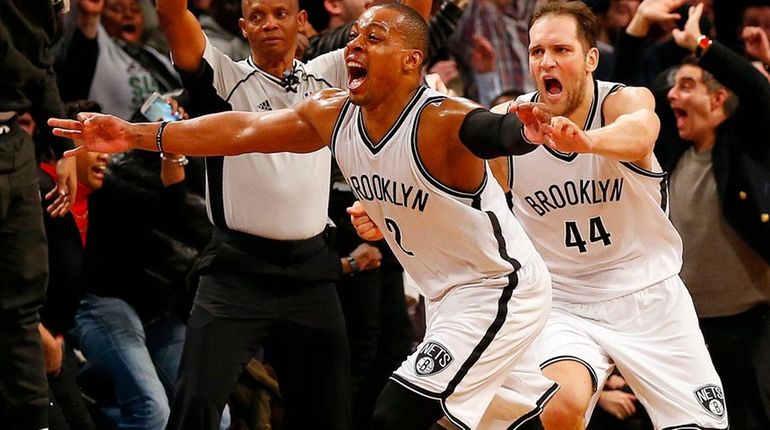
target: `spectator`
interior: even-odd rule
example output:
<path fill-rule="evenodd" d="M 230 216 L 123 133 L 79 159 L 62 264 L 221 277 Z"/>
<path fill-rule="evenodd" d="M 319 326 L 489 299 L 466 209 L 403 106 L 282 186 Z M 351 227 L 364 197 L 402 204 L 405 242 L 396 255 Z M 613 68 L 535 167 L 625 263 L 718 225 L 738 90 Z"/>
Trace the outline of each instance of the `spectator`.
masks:
<path fill-rule="evenodd" d="M 77 0 L 78 13 L 77 27 L 58 44 L 57 68 L 63 100 L 89 99 L 99 102 L 106 113 L 111 113 L 123 118 L 145 120 L 136 114 L 146 98 L 154 92 L 166 93 L 180 88 L 181 84 L 168 59 L 151 47 L 142 43 L 144 18 L 139 0 Z"/>
<path fill-rule="evenodd" d="M 48 116 L 62 116 L 62 109 L 48 48 L 55 34 L 57 18 L 51 0 L 0 0 L 0 251 L 0 356 L 4 362 L 0 366 L 0 421 L 12 430 L 36 430 L 48 427 L 48 388 L 40 334 L 38 310 L 44 301 L 48 271 L 47 251 L 35 158 L 35 146 L 30 136 L 21 129 L 17 121 L 18 115 L 30 110 L 34 119 L 44 127 Z M 66 215 L 77 194 L 75 160 L 63 160 L 57 164 L 56 184 L 46 198 L 57 197 L 48 209 L 52 216 Z M 52 142 L 45 145 L 53 145 L 58 155 L 72 143 Z"/>
<path fill-rule="evenodd" d="M 768 349 L 768 288 L 770 284 L 770 225 L 767 220 L 770 209 L 770 158 L 768 129 L 761 126 L 770 116 L 770 84 L 748 61 L 719 42 L 702 35 L 698 23 L 703 5 L 689 10 L 689 17 L 683 31 L 674 31 L 675 42 L 687 51 L 695 53 L 675 73 L 673 86 L 668 93 L 668 102 L 658 103 L 656 110 L 661 118 L 661 134 L 654 149 L 663 167 L 670 172 L 671 220 L 682 236 L 684 248 L 682 276 L 693 297 L 708 350 L 724 385 L 724 396 L 731 410 L 729 419 L 732 429 L 770 429 L 766 383 L 770 376 L 767 365 Z M 651 20 L 674 18 L 666 1 L 646 0 L 617 48 L 625 56 L 624 69 L 633 70 L 639 66 L 642 54 L 634 48 L 642 41 Z"/>
<path fill-rule="evenodd" d="M 88 223 L 88 199 L 91 192 L 101 188 L 108 161 L 107 154 L 85 152 L 76 157 L 78 184 L 78 193 L 71 210 L 64 217 L 53 217 L 48 213 L 44 212 L 44 222 L 48 244 L 49 266 L 49 282 L 46 300 L 41 310 L 40 332 L 45 354 L 51 404 L 50 415 L 50 429 L 55 430 L 94 430 L 95 426 L 86 407 L 76 378 L 80 367 L 73 348 L 73 342 L 65 335 L 75 324 L 75 314 L 85 286 L 83 269 L 85 264 L 84 249 L 86 243 Z M 52 153 L 44 152 L 39 173 L 41 193 L 46 194 L 54 187 L 56 175 L 55 160 Z M 73 119 L 79 111 L 99 111 L 100 107 L 96 102 L 83 102 L 69 103 L 65 108 L 67 117 Z"/>
<path fill-rule="evenodd" d="M 529 0 L 475 0 L 467 7 L 453 39 L 456 59 L 468 69 L 472 63 L 472 52 L 470 48 L 474 46 L 476 36 L 482 36 L 491 43 L 496 54 L 494 73 L 490 75 L 482 74 L 472 71 L 472 86 L 463 91 L 467 97 L 477 100 L 484 106 L 490 106 L 491 99 L 505 90 L 519 88 L 528 91 L 534 89 L 534 85 L 528 73 L 527 25 L 536 3 Z"/>
<path fill-rule="evenodd" d="M 770 395 L 766 386 L 770 376 L 770 305 L 770 214 L 770 132 L 763 125 L 770 116 L 770 83 L 744 59 L 716 41 L 712 42 L 701 34 L 697 22 L 701 7 L 693 10 L 684 30 L 674 34 L 677 44 L 696 54 L 696 61 L 687 60 L 676 73 L 675 84 L 667 95 L 676 120 L 676 129 L 664 130 L 663 136 L 680 137 L 658 143 L 661 162 L 671 173 L 671 219 L 682 235 L 684 244 L 684 264 L 682 274 L 693 296 L 709 351 L 724 382 L 726 402 L 731 405 L 730 426 L 737 429 L 770 429 Z"/>
<path fill-rule="evenodd" d="M 103 187 L 91 194 L 88 204 L 88 233 L 85 250 L 85 295 L 78 307 L 73 335 L 87 361 L 81 378 L 86 388 L 98 402 L 99 421 L 108 422 L 118 428 L 164 429 L 168 419 L 171 396 L 174 390 L 184 336 L 183 317 L 172 311 L 173 301 L 184 295 L 188 273 L 197 254 L 196 247 L 177 239 L 179 230 L 188 227 L 185 234 L 188 238 L 204 236 L 206 232 L 194 232 L 183 219 L 192 215 L 182 211 L 185 198 L 185 158 L 167 154 L 162 160 L 153 154 L 135 152 L 119 155 L 113 159 Z M 119 410 L 116 417 L 109 412 L 114 400 Z M 204 212 L 201 204 L 197 209 L 201 218 Z M 199 240 L 199 250 L 208 237 Z"/>

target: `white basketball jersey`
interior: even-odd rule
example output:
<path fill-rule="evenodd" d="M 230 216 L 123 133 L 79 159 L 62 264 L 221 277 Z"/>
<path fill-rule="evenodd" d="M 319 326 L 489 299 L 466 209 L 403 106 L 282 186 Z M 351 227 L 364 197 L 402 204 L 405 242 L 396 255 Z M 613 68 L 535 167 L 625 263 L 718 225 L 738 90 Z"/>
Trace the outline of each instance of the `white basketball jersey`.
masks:
<path fill-rule="evenodd" d="M 207 159 L 207 197 L 209 216 L 215 224 L 224 222 L 228 228 L 267 238 L 279 240 L 299 240 L 315 236 L 324 230 L 328 214 L 328 199 L 330 184 L 331 155 L 327 147 L 309 154 L 281 153 L 267 154 L 255 153 L 224 157 L 221 166 L 221 173 L 215 170 Z M 219 96 L 236 111 L 267 111 L 291 107 L 316 92 L 333 87 L 344 88 L 347 82 L 347 74 L 342 49 L 320 56 L 307 64 L 295 60 L 292 72 L 282 79 L 272 75 L 257 66 L 250 58 L 235 62 L 212 46 L 207 39 L 203 59 L 213 70 L 213 86 Z"/>
<path fill-rule="evenodd" d="M 430 299 L 440 298 L 450 288 L 462 286 L 486 286 L 503 288 L 510 281 L 505 277 L 527 263 L 535 251 L 531 242 L 508 208 L 504 193 L 487 166 L 483 183 L 475 193 L 460 192 L 442 185 L 426 171 L 417 152 L 417 129 L 421 112 L 428 104 L 442 100 L 445 96 L 421 86 L 392 127 L 379 142 L 375 143 L 367 136 L 360 108 L 346 101 L 335 126 L 331 141 L 332 151 L 343 174 L 370 217 L 381 229 L 392 250 L 423 295 Z"/>
<path fill-rule="evenodd" d="M 628 162 L 622 162 L 598 155 L 586 153 L 562 153 L 541 145 L 529 154 L 508 158 L 512 174 L 509 178 L 514 197 L 514 213 L 532 239 L 552 274 L 554 299 L 575 303 L 585 303 L 611 299 L 648 287 L 679 273 L 682 262 L 682 245 L 680 237 L 668 219 L 667 175 L 653 157 L 653 171 L 648 171 Z M 623 86 L 615 83 L 596 81 L 593 100 L 584 130 L 604 127 L 602 107 L 606 97 Z M 539 97 L 537 92 L 521 96 L 520 100 L 534 101 Z"/>

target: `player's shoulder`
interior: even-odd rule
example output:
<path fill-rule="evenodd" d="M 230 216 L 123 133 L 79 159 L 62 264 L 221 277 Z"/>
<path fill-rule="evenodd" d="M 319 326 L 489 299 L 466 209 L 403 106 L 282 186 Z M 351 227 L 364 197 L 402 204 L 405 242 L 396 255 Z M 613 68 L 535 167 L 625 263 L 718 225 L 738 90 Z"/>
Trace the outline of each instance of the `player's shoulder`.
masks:
<path fill-rule="evenodd" d="M 628 86 L 621 84 L 613 84 L 610 88 L 606 96 L 607 100 L 624 101 L 632 101 L 636 99 L 641 100 L 654 99 L 652 92 L 648 88 L 639 86 Z"/>
<path fill-rule="evenodd" d="M 448 97 L 437 99 L 428 104 L 425 109 L 425 115 L 428 115 L 441 122 L 445 121 L 462 120 L 468 112 L 483 107 L 475 102 L 461 97 Z"/>
<path fill-rule="evenodd" d="M 313 104 L 319 106 L 317 107 L 323 109 L 336 108 L 340 108 L 349 98 L 348 91 L 337 88 L 328 88 L 316 92 L 307 99 Z"/>
<path fill-rule="evenodd" d="M 329 122 L 334 123 L 342 108 L 349 98 L 347 91 L 334 88 L 320 90 L 296 105 L 295 110 L 309 119 L 314 122 Z"/>

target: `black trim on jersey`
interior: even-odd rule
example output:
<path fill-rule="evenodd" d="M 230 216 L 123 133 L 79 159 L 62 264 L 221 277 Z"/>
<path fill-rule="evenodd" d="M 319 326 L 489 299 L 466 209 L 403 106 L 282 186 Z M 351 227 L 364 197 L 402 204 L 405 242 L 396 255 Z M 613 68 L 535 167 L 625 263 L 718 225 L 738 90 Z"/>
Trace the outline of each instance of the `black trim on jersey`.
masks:
<path fill-rule="evenodd" d="M 419 123 L 422 112 L 429 104 L 446 99 L 444 96 L 431 97 L 425 100 L 420 107 L 415 117 L 415 122 L 411 134 L 411 148 L 415 163 L 419 171 L 427 181 L 440 190 L 454 197 L 472 199 L 471 206 L 475 209 L 481 210 L 480 196 L 488 180 L 487 170 L 485 165 L 484 177 L 480 185 L 477 190 L 471 193 L 458 190 L 449 187 L 443 184 L 429 173 L 423 164 L 418 152 L 417 143 Z"/>
<path fill-rule="evenodd" d="M 666 174 L 665 178 L 661 179 L 660 184 L 660 189 L 661 199 L 660 206 L 664 213 L 667 211 L 669 199 L 668 195 L 669 183 L 669 176 Z"/>
<path fill-rule="evenodd" d="M 598 388 L 598 379 L 597 375 L 595 371 L 589 363 L 579 357 L 567 355 L 563 355 L 561 356 L 557 356 L 545 361 L 546 362 L 541 363 L 540 368 L 543 369 L 549 365 L 553 364 L 557 362 L 566 361 L 573 361 L 583 365 L 589 371 L 592 381 L 592 390 L 595 394 Z"/>
<path fill-rule="evenodd" d="M 260 67 L 252 60 L 251 55 L 245 59 L 245 62 L 255 70 L 235 86 L 236 87 L 255 73 L 258 72 L 271 82 L 281 87 L 287 92 L 297 92 L 297 87 L 302 79 L 306 81 L 311 79 L 317 82 L 322 82 L 329 88 L 335 87 L 330 83 L 324 79 L 308 73 L 304 68 L 297 67 L 303 64 L 297 60 L 293 60 L 291 72 L 286 72 L 282 78 L 276 77 Z M 232 95 L 232 91 L 227 99 Z"/>
<path fill-rule="evenodd" d="M 496 215 L 490 211 L 486 211 L 493 229 L 494 235 L 498 242 L 498 250 L 501 257 L 512 265 L 513 271 L 508 275 L 509 283 L 503 288 L 502 293 L 498 302 L 498 308 L 495 318 L 484 335 L 449 383 L 446 389 L 441 393 L 442 398 L 446 398 L 453 393 L 455 389 L 471 368 L 478 360 L 490 344 L 503 325 L 508 315 L 508 304 L 518 283 L 518 277 L 517 273 L 521 266 L 519 262 L 507 254 L 506 244 L 499 221 Z"/>
<path fill-rule="evenodd" d="M 620 163 L 625 166 L 634 172 L 647 177 L 656 178 L 663 178 L 667 176 L 667 173 L 664 171 L 659 172 L 655 172 L 645 169 L 634 164 L 630 162 L 624 161 Z"/>
<path fill-rule="evenodd" d="M 661 429 L 662 430 L 728 430 L 730 426 L 723 428 L 718 428 L 702 427 L 696 424 L 681 424 L 683 425 L 678 425 Z"/>
<path fill-rule="evenodd" d="M 533 418 L 535 418 L 542 414 L 544 407 L 551 399 L 560 388 L 558 384 L 554 383 L 551 387 L 547 389 L 544 393 L 536 402 L 536 407 L 529 412 L 521 416 L 508 427 L 507 430 L 515 430 Z"/>
<path fill-rule="evenodd" d="M 225 101 L 228 102 L 240 85 L 244 83 L 258 72 L 258 70 L 254 70 L 247 75 L 236 83 L 230 91 Z"/>
<path fill-rule="evenodd" d="M 251 56 L 246 58 L 246 62 L 258 72 L 266 78 L 279 86 L 284 87 L 282 79 L 275 76 L 271 74 L 253 62 Z M 295 66 L 294 61 L 292 64 L 292 72 Z"/>
<path fill-rule="evenodd" d="M 191 74 L 180 71 L 180 76 L 186 89 L 191 96 L 190 104 L 186 106 L 190 113 L 196 116 L 218 112 L 233 111 L 232 106 L 229 102 L 230 94 L 226 100 L 219 95 L 214 84 L 214 70 L 210 63 L 204 59 L 198 72 Z M 223 200 L 223 164 L 224 158 L 220 156 L 214 157 L 205 157 L 205 172 L 207 179 L 206 185 L 208 194 L 207 205 L 213 224 L 219 227 L 227 229 Z M 249 75 L 236 84 L 233 90 L 248 79 Z"/>
<path fill-rule="evenodd" d="M 332 156 L 336 158 L 336 143 L 341 126 L 345 116 L 347 113 L 352 103 L 349 98 L 345 102 L 342 107 L 335 123 L 329 144 L 331 150 Z"/>
<path fill-rule="evenodd" d="M 582 128 L 583 130 L 587 130 L 593 122 L 596 115 L 598 105 L 597 101 L 599 97 L 598 90 L 598 82 L 594 79 L 594 92 L 592 101 L 589 109 L 589 113 Z M 579 154 L 574 152 L 570 153 L 566 153 L 553 149 L 546 145 L 543 145 L 547 151 L 557 158 L 567 162 L 573 161 Z M 539 92 L 536 92 L 535 97 L 539 97 Z"/>
<path fill-rule="evenodd" d="M 434 393 L 417 386 L 398 375 L 392 374 L 390 377 L 391 380 L 401 385 L 405 388 L 417 394 L 432 400 L 438 400 L 444 415 L 454 424 L 464 430 L 470 430 L 470 427 L 451 414 L 446 406 L 446 401 L 444 397 L 441 397 L 441 393 Z"/>
<path fill-rule="evenodd" d="M 607 96 L 608 96 L 614 93 L 625 86 L 624 84 L 616 83 L 610 88 L 610 89 L 607 94 Z M 606 101 L 606 95 L 605 98 L 602 102 L 601 115 L 601 120 L 600 127 L 604 127 L 606 123 L 604 115 L 603 108 L 604 101 Z M 598 81 L 594 81 L 597 82 L 598 84 Z"/>
<path fill-rule="evenodd" d="M 376 143 L 373 142 L 366 131 L 361 110 L 358 110 L 357 120 L 357 124 L 360 136 L 363 141 L 372 154 L 375 155 L 384 147 L 387 142 L 398 130 L 409 113 L 417 103 L 418 100 L 427 89 L 426 87 L 420 85 L 410 101 L 402 111 L 397 119 L 380 141 Z"/>
<path fill-rule="evenodd" d="M 330 88 L 334 88 L 334 86 L 329 82 L 323 78 L 310 74 L 303 70 L 303 74 L 304 74 L 307 80 L 312 79 L 317 82 L 321 82 L 325 84 Z"/>
<path fill-rule="evenodd" d="M 207 178 L 208 194 L 208 202 L 212 218 L 213 225 L 220 227 L 228 228 L 224 212 L 223 193 L 223 167 L 224 157 L 220 156 L 214 157 L 205 157 L 204 161 L 205 165 L 205 170 Z"/>
<path fill-rule="evenodd" d="M 506 202 L 509 210 L 513 211 L 514 206 L 514 202 L 513 191 L 509 189 L 505 194 Z"/>
<path fill-rule="evenodd" d="M 570 162 L 574 160 L 579 154 L 574 152 L 570 153 L 564 153 L 560 151 L 556 150 L 552 148 L 547 145 L 542 145 L 550 154 L 559 159 L 566 162 Z"/>
<path fill-rule="evenodd" d="M 599 97 L 599 87 L 598 82 L 594 79 L 593 81 L 594 85 L 594 89 L 593 98 L 589 110 L 589 114 L 583 126 L 583 130 L 588 130 L 593 122 L 599 107 L 597 102 Z"/>
<path fill-rule="evenodd" d="M 667 209 L 668 203 L 668 197 L 669 177 L 668 173 L 664 171 L 660 172 L 653 172 L 638 166 L 630 162 L 621 162 L 621 164 L 629 169 L 633 172 L 650 178 L 660 179 L 660 187 L 661 199 L 660 206 L 664 213 Z"/>

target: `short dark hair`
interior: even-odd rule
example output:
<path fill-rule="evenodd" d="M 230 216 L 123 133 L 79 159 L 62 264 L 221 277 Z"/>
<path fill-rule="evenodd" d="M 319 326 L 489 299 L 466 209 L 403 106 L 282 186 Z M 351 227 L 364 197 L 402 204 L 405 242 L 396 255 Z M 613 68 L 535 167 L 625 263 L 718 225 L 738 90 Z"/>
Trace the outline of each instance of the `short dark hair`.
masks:
<path fill-rule="evenodd" d="M 394 2 L 381 4 L 374 7 L 396 10 L 399 13 L 401 18 L 398 23 L 398 27 L 409 48 L 414 49 L 419 49 L 424 55 L 423 63 L 427 61 L 429 45 L 429 29 L 427 23 L 420 14 L 410 7 Z"/>
<path fill-rule="evenodd" d="M 319 32 L 326 30 L 330 23 L 331 19 L 324 5 L 324 0 L 299 0 L 299 9 L 307 11 L 308 21 L 318 33 Z"/>
<path fill-rule="evenodd" d="M 598 19 L 586 4 L 581 1 L 563 0 L 546 0 L 537 7 L 532 16 L 529 22 L 528 31 L 533 26 L 536 21 L 546 16 L 553 15 L 563 15 L 572 17 L 576 20 L 577 35 L 586 51 L 597 46 L 597 40 L 599 32 L 599 24 Z"/>
<path fill-rule="evenodd" d="M 719 89 L 724 89 L 729 93 L 723 107 L 726 116 L 730 116 L 734 113 L 738 106 L 738 97 L 728 88 L 721 83 L 709 72 L 700 66 L 698 58 L 694 55 L 687 55 L 682 61 L 682 65 L 689 65 L 697 67 L 702 70 L 702 81 L 710 94 Z"/>

